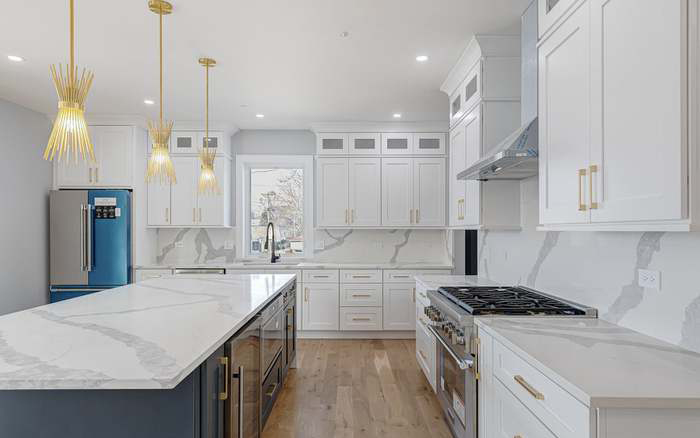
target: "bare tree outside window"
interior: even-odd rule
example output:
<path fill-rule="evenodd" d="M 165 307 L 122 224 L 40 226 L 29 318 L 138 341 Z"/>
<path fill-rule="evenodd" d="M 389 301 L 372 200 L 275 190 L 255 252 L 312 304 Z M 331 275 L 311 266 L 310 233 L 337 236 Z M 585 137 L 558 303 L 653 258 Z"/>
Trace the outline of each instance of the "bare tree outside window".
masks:
<path fill-rule="evenodd" d="M 301 255 L 304 249 L 303 194 L 303 169 L 283 169 L 255 168 L 251 170 L 250 243 L 250 253 L 261 253 L 263 249 L 267 224 L 272 221 L 275 225 L 277 252 L 284 255 Z"/>

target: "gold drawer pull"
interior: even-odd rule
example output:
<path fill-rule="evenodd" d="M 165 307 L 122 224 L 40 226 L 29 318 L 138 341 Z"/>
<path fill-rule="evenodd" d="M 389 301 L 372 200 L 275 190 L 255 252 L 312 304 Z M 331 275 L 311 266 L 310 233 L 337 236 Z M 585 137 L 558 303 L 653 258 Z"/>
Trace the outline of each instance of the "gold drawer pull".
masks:
<path fill-rule="evenodd" d="M 371 319 L 369 318 L 353 318 L 353 321 L 371 321 Z"/>
<path fill-rule="evenodd" d="M 586 211 L 587 208 L 583 198 L 583 182 L 587 173 L 586 169 L 578 169 L 578 185 L 579 191 L 578 195 L 579 211 Z"/>
<path fill-rule="evenodd" d="M 369 279 L 372 277 L 369 275 L 352 275 L 352 278 L 361 279 Z"/>
<path fill-rule="evenodd" d="M 524 438 L 520 435 L 515 435 L 514 438 Z"/>
<path fill-rule="evenodd" d="M 422 358 L 423 358 L 427 363 L 428 359 L 425 354 L 424 354 L 422 350 L 419 350 L 419 353 Z"/>
<path fill-rule="evenodd" d="M 598 172 L 598 165 L 591 165 L 589 168 L 589 188 L 590 208 L 591 210 L 600 208 L 599 207 L 598 203 L 594 201 L 593 185 L 594 183 L 594 173 Z"/>
<path fill-rule="evenodd" d="M 372 296 L 368 294 L 353 294 L 352 296 L 356 298 L 369 298 Z"/>
<path fill-rule="evenodd" d="M 527 391 L 537 400 L 544 400 L 545 398 L 543 394 L 531 386 L 523 377 L 519 375 L 515 375 L 514 380 L 519 384 Z"/>

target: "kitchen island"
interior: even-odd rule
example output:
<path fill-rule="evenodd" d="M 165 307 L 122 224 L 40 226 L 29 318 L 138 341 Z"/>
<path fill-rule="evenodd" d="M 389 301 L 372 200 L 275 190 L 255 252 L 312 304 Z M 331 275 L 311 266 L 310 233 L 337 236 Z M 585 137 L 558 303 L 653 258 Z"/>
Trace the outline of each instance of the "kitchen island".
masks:
<path fill-rule="evenodd" d="M 47 305 L 0 317 L 0 435 L 14 438 L 35 437 L 200 437 L 217 435 L 202 432 L 209 414 L 205 409 L 209 397 L 204 390 L 203 364 L 267 305 L 295 284 L 295 274 L 267 274 L 263 275 L 191 276 L 168 277 L 150 280 L 75 299 Z M 223 407 L 217 406 L 218 415 L 222 415 Z M 219 372 L 218 368 L 213 371 L 214 379 Z"/>

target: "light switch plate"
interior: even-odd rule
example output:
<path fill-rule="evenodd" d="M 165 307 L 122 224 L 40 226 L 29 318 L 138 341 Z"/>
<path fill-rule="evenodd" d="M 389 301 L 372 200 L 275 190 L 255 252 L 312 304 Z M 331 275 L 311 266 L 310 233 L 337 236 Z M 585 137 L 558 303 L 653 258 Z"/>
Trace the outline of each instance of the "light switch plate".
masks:
<path fill-rule="evenodd" d="M 661 274 L 660 271 L 638 269 L 638 283 L 640 287 L 648 288 L 649 289 L 660 290 L 660 278 Z"/>

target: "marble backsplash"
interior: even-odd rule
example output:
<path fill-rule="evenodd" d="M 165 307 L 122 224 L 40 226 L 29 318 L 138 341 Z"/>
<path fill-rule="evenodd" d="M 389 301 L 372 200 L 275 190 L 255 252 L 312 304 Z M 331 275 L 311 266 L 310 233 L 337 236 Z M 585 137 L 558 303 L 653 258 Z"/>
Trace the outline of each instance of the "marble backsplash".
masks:
<path fill-rule="evenodd" d="M 316 230 L 314 238 L 318 249 L 319 242 L 323 240 L 323 249 L 314 250 L 314 261 L 338 263 L 409 263 L 413 262 L 442 263 L 452 263 L 452 233 L 444 230 L 405 230 Z M 235 229 L 204 229 L 185 228 L 181 229 L 157 229 L 157 248 L 154 264 L 210 264 L 215 265 L 235 262 L 236 257 L 237 233 Z"/>
<path fill-rule="evenodd" d="M 510 284 L 520 284 L 598 308 L 600 318 L 679 345 L 700 352 L 700 284 L 697 280 L 700 272 L 700 233 L 535 232 L 538 221 L 537 177 L 521 182 L 521 192 L 524 230 L 520 232 L 479 232 L 479 274 L 492 280 Z M 657 291 L 640 287 L 637 281 L 638 269 L 649 269 L 661 272 L 661 289 Z"/>

